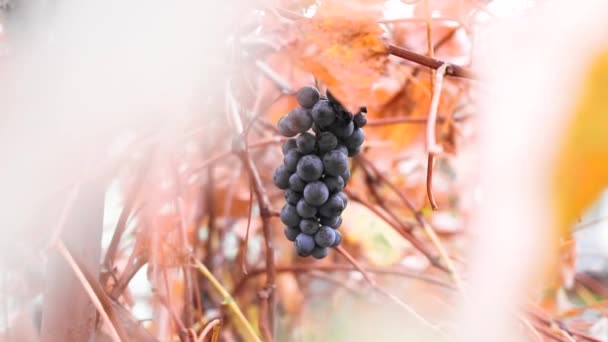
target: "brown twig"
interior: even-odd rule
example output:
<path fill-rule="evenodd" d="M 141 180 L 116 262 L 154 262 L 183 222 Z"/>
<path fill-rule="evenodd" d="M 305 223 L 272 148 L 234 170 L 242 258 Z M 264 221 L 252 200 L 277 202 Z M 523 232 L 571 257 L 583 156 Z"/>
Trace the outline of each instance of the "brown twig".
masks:
<path fill-rule="evenodd" d="M 109 246 L 104 259 L 104 264 L 111 273 L 114 263 L 114 262 L 120 241 L 128 223 L 128 220 L 132 213 L 136 203 L 140 190 L 145 182 L 146 177 L 150 164 L 153 158 L 149 155 L 144 157 L 139 163 L 135 173 L 135 180 L 130 190 L 125 201 Z"/>
<path fill-rule="evenodd" d="M 57 239 L 55 246 L 59 252 L 69 265 L 79 280 L 104 321 L 110 329 L 112 339 L 119 342 L 124 341 L 130 341 L 120 322 L 113 308 L 110 300 L 105 293 L 96 278 L 87 271 L 83 264 L 78 262 L 76 258 L 72 255 L 60 239 Z"/>
<path fill-rule="evenodd" d="M 197 340 L 197 342 L 204 342 L 205 337 L 217 326 L 221 326 L 222 322 L 221 319 L 216 318 L 207 323 L 203 329 Z"/>
<path fill-rule="evenodd" d="M 448 273 L 450 272 L 448 268 L 438 262 L 438 258 L 429 251 L 422 243 L 422 242 L 409 232 L 404 230 L 397 226 L 380 210 L 375 206 L 351 190 L 349 189 L 344 189 L 344 191 L 349 197 L 358 202 L 362 204 L 373 212 L 379 217 L 386 222 L 398 232 L 398 233 L 412 244 L 412 246 L 425 255 L 432 265 Z"/>
<path fill-rule="evenodd" d="M 109 296 L 114 299 L 117 299 L 124 290 L 128 285 L 131 280 L 140 269 L 147 263 L 147 259 L 135 250 L 132 255 L 129 259 L 133 259 L 135 262 L 129 262 L 123 271 L 121 275 L 115 285 L 110 292 Z"/>
<path fill-rule="evenodd" d="M 392 275 L 416 279 L 422 281 L 451 290 L 457 289 L 452 285 L 438 278 L 426 274 L 400 269 L 394 269 L 370 266 L 362 266 L 366 271 L 377 274 Z M 318 271 L 331 272 L 342 271 L 344 272 L 357 271 L 352 265 L 346 264 L 295 264 L 293 265 L 277 265 L 275 268 L 277 273 L 292 272 L 308 272 L 317 270 Z M 251 270 L 246 276 L 241 279 L 239 283 L 235 287 L 233 293 L 237 296 L 244 288 L 245 282 L 251 278 L 262 274 L 266 272 L 266 268 L 257 268 Z"/>
<path fill-rule="evenodd" d="M 475 80 L 479 78 L 475 73 L 466 68 L 444 62 L 440 60 L 419 54 L 409 50 L 391 44 L 387 45 L 388 53 L 405 59 L 433 69 L 439 69 L 442 65 L 447 64 L 446 71 L 446 75 L 456 77 L 471 79 Z"/>
<path fill-rule="evenodd" d="M 392 117 L 373 119 L 369 119 L 365 127 L 372 127 L 389 125 L 398 124 L 428 124 L 428 117 L 421 117 L 399 116 Z M 462 121 L 468 120 L 469 116 L 463 116 L 465 115 L 452 119 L 457 122 Z M 443 117 L 437 117 L 436 121 L 439 123 L 442 123 L 450 119 Z"/>
<path fill-rule="evenodd" d="M 270 225 L 270 202 L 258 170 L 249 152 L 246 141 L 242 141 L 241 149 L 233 151 L 238 155 L 248 171 L 252 181 L 262 220 L 262 229 L 265 242 L 265 248 L 267 276 L 265 287 L 268 292 L 267 300 L 268 310 L 267 322 L 270 327 L 272 333 L 274 329 L 274 322 L 276 301 L 275 290 L 276 272 L 274 266 L 274 250 L 272 242 L 272 233 Z M 237 136 L 243 138 L 244 131 L 242 123 L 238 114 L 238 108 L 235 104 L 229 105 L 233 102 L 229 99 L 233 99 L 231 91 L 230 82 L 228 81 L 226 87 L 228 102 L 227 114 Z"/>
<path fill-rule="evenodd" d="M 426 183 L 426 189 L 427 197 L 431 206 L 432 210 L 437 210 L 438 208 L 432 189 L 433 179 L 433 170 L 435 154 L 431 152 L 428 155 L 427 160 Z"/>
<path fill-rule="evenodd" d="M 388 186 L 392 189 L 403 202 L 412 212 L 418 222 L 435 245 L 446 264 L 448 272 L 450 273 L 459 287 L 462 282 L 461 278 L 456 271 L 455 267 L 447 253 L 443 247 L 431 226 L 420 211 L 416 210 L 412 202 L 405 195 L 401 189 L 400 189 L 392 182 L 370 161 L 360 154 L 356 158 L 364 163 L 368 167 Z"/>
<path fill-rule="evenodd" d="M 340 254 L 346 258 L 349 263 L 353 265 L 354 268 L 360 272 L 369 284 L 373 287 L 377 287 L 377 286 L 376 282 L 372 279 L 368 272 L 358 263 L 354 257 L 343 248 L 343 246 L 337 246 L 336 249 Z"/>

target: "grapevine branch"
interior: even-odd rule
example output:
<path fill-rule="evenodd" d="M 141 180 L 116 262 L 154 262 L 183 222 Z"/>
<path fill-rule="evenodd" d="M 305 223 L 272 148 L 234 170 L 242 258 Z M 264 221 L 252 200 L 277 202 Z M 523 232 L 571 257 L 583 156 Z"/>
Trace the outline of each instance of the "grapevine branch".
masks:
<path fill-rule="evenodd" d="M 457 271 L 451 259 L 430 224 L 419 210 L 416 210 L 413 204 L 405 195 L 401 189 L 400 189 L 392 182 L 372 163 L 362 155 L 359 155 L 355 158 L 364 165 L 363 169 L 366 173 L 368 168 L 383 182 L 392 190 L 393 190 L 403 202 L 412 212 L 416 220 L 424 230 L 425 234 L 429 237 L 439 253 L 445 264 L 456 285 L 460 288 L 462 284 L 462 280 Z"/>
<path fill-rule="evenodd" d="M 455 65 L 433 58 L 419 54 L 401 47 L 390 44 L 387 47 L 388 53 L 433 69 L 439 69 L 442 65 L 447 64 L 446 71 L 446 75 L 450 76 L 470 79 L 475 80 L 479 78 L 474 72 L 464 67 Z"/>
<path fill-rule="evenodd" d="M 129 339 L 113 309 L 111 302 L 103 290 L 101 286 L 93 276 L 86 271 L 83 264 L 78 262 L 59 238 L 55 244 L 55 246 L 59 252 L 72 269 L 104 321 L 110 329 L 111 335 L 113 341 L 129 341 Z"/>
<path fill-rule="evenodd" d="M 253 188 L 259 205 L 260 215 L 262 219 L 262 227 L 265 243 L 267 277 L 265 286 L 267 293 L 265 297 L 268 307 L 267 321 L 260 324 L 268 323 L 271 332 L 274 326 L 274 314 L 276 297 L 274 292 L 276 273 L 274 266 L 274 250 L 272 242 L 272 233 L 270 225 L 271 212 L 269 199 L 259 173 L 252 159 L 248 149 L 245 145 L 247 141 L 240 141 L 244 144 L 233 144 L 233 146 L 239 146 L 235 152 L 239 155 L 248 172 L 253 184 Z M 243 138 L 244 131 L 236 105 L 231 103 L 235 102 L 231 92 L 230 84 L 228 81 L 227 86 L 227 96 L 229 104 L 227 111 L 228 116 L 234 127 L 238 137 Z M 272 340 L 272 335 L 265 336 L 268 342 Z"/>

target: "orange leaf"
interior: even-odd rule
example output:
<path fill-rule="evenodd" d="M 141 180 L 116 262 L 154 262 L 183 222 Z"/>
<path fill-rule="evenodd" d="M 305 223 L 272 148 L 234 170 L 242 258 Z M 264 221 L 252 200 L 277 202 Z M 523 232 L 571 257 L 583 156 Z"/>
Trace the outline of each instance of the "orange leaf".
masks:
<path fill-rule="evenodd" d="M 343 104 L 352 111 L 356 111 L 360 106 L 367 105 L 373 98 L 373 90 L 378 82 L 388 76 L 387 71 L 388 57 L 385 45 L 380 38 L 382 31 L 379 25 L 369 20 L 355 20 L 334 17 L 330 18 L 303 20 L 294 25 L 294 37 L 290 49 L 294 59 L 317 78 L 322 81 Z"/>

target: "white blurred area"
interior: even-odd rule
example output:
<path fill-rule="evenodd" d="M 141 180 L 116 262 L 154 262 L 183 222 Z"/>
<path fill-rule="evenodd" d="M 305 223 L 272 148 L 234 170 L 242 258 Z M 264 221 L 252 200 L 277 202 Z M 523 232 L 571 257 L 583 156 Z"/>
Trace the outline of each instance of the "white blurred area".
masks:
<path fill-rule="evenodd" d="M 578 98 L 581 80 L 597 52 L 606 48 L 608 41 L 604 15 L 608 9 L 608 3 L 600 0 L 579 2 L 559 0 L 555 1 L 537 1 L 537 6 L 524 15 L 498 21 L 481 39 L 483 43 L 478 59 L 484 77 L 483 94 L 480 98 L 483 107 L 480 128 L 481 138 L 479 147 L 481 164 L 479 174 L 484 195 L 473 228 L 475 239 L 469 256 L 471 274 L 468 289 L 470 301 L 465 301 L 457 316 L 462 319 L 459 325 L 462 341 L 519 341 L 524 337 L 513 334 L 521 324 L 515 312 L 530 294 L 527 286 L 540 275 L 543 266 L 540 262 L 549 251 L 547 238 L 556 225 L 549 207 L 551 202 L 550 193 L 551 172 L 560 136 Z"/>
<path fill-rule="evenodd" d="M 45 201 L 53 200 L 84 175 L 91 176 L 99 173 L 117 138 L 124 136 L 141 136 L 162 128 L 166 135 L 195 116 L 201 120 L 216 114 L 206 108 L 205 94 L 222 85 L 215 84 L 215 77 L 223 68 L 226 45 L 225 33 L 239 13 L 235 1 L 217 2 L 199 1 L 87 1 L 71 0 L 53 1 L 14 1 L 16 11 L 7 21 L 5 41 L 10 47 L 10 56 L 0 61 L 0 101 L 2 108 L 0 119 L 0 179 L 1 235 L 16 239 L 2 242 L 1 259 L 10 259 L 10 253 L 30 243 L 18 240 L 32 233 L 22 234 L 25 226 Z M 43 227 L 42 234 L 51 227 Z"/>

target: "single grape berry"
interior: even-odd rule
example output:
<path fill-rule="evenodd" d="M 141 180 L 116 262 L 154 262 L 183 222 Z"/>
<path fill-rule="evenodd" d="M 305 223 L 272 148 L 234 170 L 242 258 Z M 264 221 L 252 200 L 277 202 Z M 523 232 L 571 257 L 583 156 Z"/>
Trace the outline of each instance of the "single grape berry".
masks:
<path fill-rule="evenodd" d="M 320 153 L 324 153 L 329 151 L 332 150 L 338 146 L 338 140 L 335 135 L 334 135 L 330 132 L 320 132 L 317 136 L 318 145 L 319 151 Z"/>
<path fill-rule="evenodd" d="M 301 219 L 299 215 L 297 213 L 296 207 L 292 205 L 288 204 L 286 204 L 281 210 L 280 214 L 280 218 L 283 223 L 284 224 L 291 227 L 300 225 L 299 224 Z"/>
<path fill-rule="evenodd" d="M 334 243 L 330 246 L 332 247 L 336 247 L 340 245 L 342 241 L 342 236 L 340 232 L 336 230 L 335 233 L 335 238 Z"/>
<path fill-rule="evenodd" d="M 304 194 L 304 200 L 309 204 L 315 206 L 319 206 L 323 204 L 329 197 L 329 191 L 324 183 L 320 181 L 316 181 L 309 183 L 305 186 L 303 194 Z"/>
<path fill-rule="evenodd" d="M 273 182 L 277 187 L 281 189 L 285 189 L 289 188 L 290 184 L 289 181 L 291 174 L 292 173 L 288 171 L 284 165 L 281 165 L 275 169 L 272 176 Z"/>
<path fill-rule="evenodd" d="M 354 149 L 348 149 L 348 155 L 349 157 L 353 157 L 360 153 L 361 151 L 361 147 L 358 147 Z"/>
<path fill-rule="evenodd" d="M 286 237 L 289 241 L 295 241 L 296 237 L 301 233 L 300 229 L 297 227 L 292 227 L 286 226 L 284 229 L 284 233 Z"/>
<path fill-rule="evenodd" d="M 348 153 L 348 149 L 345 145 L 341 144 L 337 144 L 339 145 L 333 150 L 340 152 L 345 155 L 349 154 Z"/>
<path fill-rule="evenodd" d="M 308 110 L 301 108 L 296 108 L 290 112 L 287 116 L 288 120 L 286 123 L 287 127 L 292 131 L 298 133 L 303 133 L 307 131 L 311 128 L 312 124 L 312 118 L 310 113 Z"/>
<path fill-rule="evenodd" d="M 294 149 L 289 151 L 288 152 L 284 157 L 284 165 L 287 170 L 291 172 L 295 172 L 297 168 L 297 165 L 302 156 L 297 150 Z"/>
<path fill-rule="evenodd" d="M 313 250 L 311 254 L 315 259 L 319 259 L 319 260 L 324 258 L 328 255 L 329 251 L 329 248 L 325 247 L 316 246 Z"/>
<path fill-rule="evenodd" d="M 350 169 L 347 169 L 346 171 L 341 174 L 340 175 L 340 176 L 343 180 L 346 187 L 346 184 L 350 178 L 351 177 L 351 173 Z"/>
<path fill-rule="evenodd" d="M 320 223 L 324 226 L 328 226 L 334 228 L 338 228 L 341 223 L 341 217 L 338 216 L 326 217 L 321 216 Z"/>
<path fill-rule="evenodd" d="M 297 147 L 297 143 L 295 138 L 289 138 L 283 143 L 282 147 L 282 151 L 284 155 L 288 153 L 289 150 L 298 148 Z"/>
<path fill-rule="evenodd" d="M 298 176 L 303 180 L 309 182 L 314 181 L 320 178 L 323 173 L 323 163 L 320 158 L 315 155 L 306 155 L 301 157 L 297 163 L 296 171 Z"/>
<path fill-rule="evenodd" d="M 289 177 L 288 182 L 289 188 L 297 192 L 302 192 L 306 184 L 297 174 L 296 172 Z"/>
<path fill-rule="evenodd" d="M 327 100 L 319 100 L 314 106 L 311 112 L 314 122 L 321 128 L 330 126 L 334 122 L 336 118 L 336 114 L 331 106 Z"/>
<path fill-rule="evenodd" d="M 359 147 L 363 144 L 365 136 L 365 135 L 362 129 L 358 128 L 353 131 L 353 132 L 350 136 L 345 139 L 344 140 L 344 144 L 349 150 L 351 149 L 355 149 Z"/>
<path fill-rule="evenodd" d="M 336 194 L 329 197 L 327 201 L 319 207 L 319 212 L 321 216 L 328 217 L 332 217 L 339 216 L 345 208 L 344 202 L 341 197 Z"/>
<path fill-rule="evenodd" d="M 296 251 L 299 256 L 304 257 L 311 255 L 311 254 L 315 247 L 315 242 L 313 237 L 309 235 L 304 234 L 300 234 L 295 238 L 295 243 Z"/>
<path fill-rule="evenodd" d="M 295 206 L 302 198 L 302 194 L 295 191 L 291 189 L 286 189 L 284 194 L 286 202 L 290 204 Z"/>
<path fill-rule="evenodd" d="M 332 150 L 323 155 L 323 168 L 326 174 L 329 175 L 335 176 L 343 174 L 348 168 L 348 159 L 346 155 L 336 150 Z"/>
<path fill-rule="evenodd" d="M 314 218 L 317 213 L 317 208 L 307 203 L 304 199 L 300 199 L 297 204 L 296 206 L 297 212 L 302 218 Z"/>
<path fill-rule="evenodd" d="M 305 154 L 309 154 L 314 152 L 316 148 L 316 137 L 311 134 L 306 132 L 298 136 L 296 140 L 297 144 L 297 148 L 300 153 Z"/>
<path fill-rule="evenodd" d="M 319 101 L 320 97 L 319 91 L 314 87 L 310 86 L 306 86 L 299 89 L 296 94 L 296 99 L 299 105 L 304 108 L 309 109 L 313 108 L 314 105 Z"/>
<path fill-rule="evenodd" d="M 334 193 L 342 191 L 344 188 L 344 180 L 339 176 L 326 176 L 323 180 L 323 181 L 326 185 L 330 193 Z M 291 178 L 293 175 L 290 178 L 290 185 L 291 183 Z"/>
<path fill-rule="evenodd" d="M 319 222 L 315 219 L 302 219 L 300 222 L 299 227 L 302 233 L 310 235 L 313 235 L 318 231 L 319 227 Z"/>
<path fill-rule="evenodd" d="M 332 228 L 337 229 L 340 227 L 343 221 L 341 216 L 339 216 L 336 221 L 334 225 L 331 226 Z"/>
<path fill-rule="evenodd" d="M 360 128 L 364 127 L 367 123 L 367 119 L 366 115 L 362 112 L 356 114 L 353 119 L 353 124 L 354 122 L 355 127 Z"/>
<path fill-rule="evenodd" d="M 333 123 L 329 129 L 330 131 L 336 135 L 336 137 L 344 139 L 348 137 L 353 133 L 354 129 L 354 125 L 351 119 L 350 121 L 342 122 L 337 121 Z"/>
<path fill-rule="evenodd" d="M 318 230 L 314 235 L 314 239 L 317 245 L 324 247 L 328 247 L 332 245 L 335 241 L 335 230 L 330 227 L 326 226 L 321 226 Z"/>
<path fill-rule="evenodd" d="M 343 202 L 345 207 L 347 206 L 348 202 L 348 198 L 345 193 L 342 192 L 335 194 L 341 198 Z"/>
<path fill-rule="evenodd" d="M 297 133 L 293 131 L 289 128 L 289 121 L 290 121 L 288 117 L 283 117 L 279 120 L 278 125 L 278 129 L 280 134 L 286 137 L 292 137 L 296 135 Z"/>

